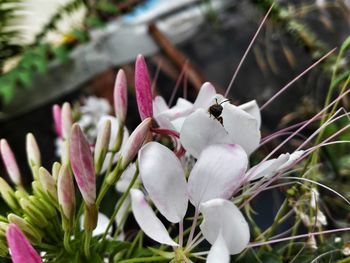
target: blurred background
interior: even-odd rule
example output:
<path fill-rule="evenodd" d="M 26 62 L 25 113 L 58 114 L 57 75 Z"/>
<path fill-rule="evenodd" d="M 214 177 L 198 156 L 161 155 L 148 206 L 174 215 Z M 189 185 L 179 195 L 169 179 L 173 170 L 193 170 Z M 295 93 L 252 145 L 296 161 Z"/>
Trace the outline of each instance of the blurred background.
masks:
<path fill-rule="evenodd" d="M 177 99 L 171 99 L 174 88 L 178 87 L 175 96 L 187 96 L 190 101 L 194 99 L 202 83 L 206 81 L 211 81 L 220 93 L 224 93 L 242 56 L 265 14 L 274 1 L 275 6 L 246 59 L 228 96 L 233 103 L 242 103 L 254 99 L 261 105 L 274 95 L 277 91 L 318 59 L 335 47 L 340 48 L 350 32 L 350 0 L 302 0 L 298 1 L 270 0 L 178 0 L 174 1 L 154 0 L 0 0 L 0 138 L 6 138 L 14 151 L 23 175 L 30 175 L 25 155 L 25 134 L 31 132 L 36 136 L 43 158 L 43 166 L 49 167 L 57 159 L 55 143 L 56 135 L 54 131 L 51 109 L 52 105 L 68 101 L 75 105 L 75 114 L 93 141 L 95 124 L 103 114 L 113 113 L 112 94 L 116 72 L 122 67 L 127 74 L 129 90 L 129 104 L 127 125 L 131 130 L 140 122 L 134 97 L 134 60 L 141 52 L 146 58 L 150 73 L 154 81 L 155 93 L 163 96 L 174 105 Z M 326 60 L 298 81 L 263 112 L 263 135 L 311 117 L 323 107 L 337 53 L 336 51 Z M 350 173 L 350 150 L 346 147 L 342 161 L 332 156 L 332 151 L 323 154 L 328 162 L 322 181 L 334 184 L 340 192 Z M 339 70 L 339 83 L 349 75 L 347 52 L 341 62 Z M 262 147 L 261 153 L 269 152 L 279 141 Z M 6 178 L 6 173 L 1 163 L 0 174 Z M 341 103 L 349 109 L 348 97 Z M 32 178 L 24 178 L 29 183 Z M 267 226 L 272 222 L 263 222 Z"/>

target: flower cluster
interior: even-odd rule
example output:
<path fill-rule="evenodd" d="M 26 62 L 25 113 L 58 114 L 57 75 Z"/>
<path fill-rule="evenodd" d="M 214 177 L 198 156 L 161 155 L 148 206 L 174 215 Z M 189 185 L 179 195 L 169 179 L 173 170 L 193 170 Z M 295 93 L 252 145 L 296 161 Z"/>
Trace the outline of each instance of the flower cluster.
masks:
<path fill-rule="evenodd" d="M 1 139 L 1 155 L 14 187 L 0 177 L 0 193 L 10 210 L 7 216 L 0 216 L 0 250 L 1 255 L 11 254 L 13 262 L 33 262 L 67 260 L 73 256 L 78 260 L 98 262 L 115 262 L 132 257 L 134 246 L 123 239 L 123 227 L 130 210 L 142 231 L 151 239 L 166 246 L 151 251 L 161 260 L 167 259 L 173 262 L 191 262 L 196 258 L 206 259 L 209 263 L 230 261 L 230 255 L 239 254 L 250 245 L 250 229 L 245 217 L 240 209 L 253 197 L 311 152 L 299 149 L 292 153 L 284 153 L 275 158 L 270 158 L 277 149 L 254 166 L 250 168 L 249 156 L 261 146 L 261 119 L 259 106 L 254 100 L 238 106 L 231 104 L 228 99 L 217 93 L 213 85 L 204 83 L 193 103 L 184 98 L 179 98 L 175 106 L 170 107 L 160 95 L 153 99 L 150 79 L 144 58 L 139 54 L 135 67 L 135 91 L 141 122 L 130 135 L 125 126 L 127 114 L 127 82 L 123 70 L 119 71 L 115 82 L 114 99 L 115 116 L 103 116 L 99 124 L 96 139 L 91 145 L 78 123 L 73 123 L 71 107 L 69 103 L 53 107 L 55 129 L 61 140 L 62 153 L 60 162 L 56 162 L 49 171 L 41 166 L 41 155 L 33 134 L 27 135 L 27 147 L 28 161 L 34 179 L 30 191 L 24 187 L 14 155 L 5 139 Z M 115 188 L 121 193 L 112 215 L 107 217 L 100 212 L 106 194 Z M 177 233 L 167 231 L 167 226 L 175 224 Z M 209 251 L 203 250 L 203 241 L 212 245 Z M 76 198 L 75 181 L 83 202 Z M 165 136 L 172 138 L 166 143 L 159 139 Z M 111 231 L 111 227 L 116 221 L 118 229 Z M 316 207 L 316 197 L 311 206 Z M 39 256 L 32 246 L 41 252 Z M 160 214 L 167 221 L 159 219 Z"/>

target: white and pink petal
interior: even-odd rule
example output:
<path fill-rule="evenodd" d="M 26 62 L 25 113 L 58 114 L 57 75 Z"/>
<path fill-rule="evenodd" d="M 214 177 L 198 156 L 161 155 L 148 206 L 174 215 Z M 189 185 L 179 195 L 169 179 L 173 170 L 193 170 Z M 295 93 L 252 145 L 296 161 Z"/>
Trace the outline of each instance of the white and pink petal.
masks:
<path fill-rule="evenodd" d="M 209 117 L 209 113 L 202 109 L 198 109 L 193 113 L 188 116 L 185 120 L 182 126 L 180 133 L 180 141 L 183 146 L 190 154 L 196 158 L 198 158 L 202 150 L 206 147 L 213 144 L 226 144 L 231 142 L 228 134 L 224 128 L 219 121 Z"/>
<path fill-rule="evenodd" d="M 218 238 L 221 233 L 226 245 L 228 250 L 231 255 L 240 253 L 246 248 L 249 242 L 250 238 L 249 226 L 240 210 L 231 202 L 227 200 L 221 199 L 212 199 L 200 205 L 200 210 L 203 216 L 203 221 L 200 226 L 203 236 L 207 239 L 210 244 L 214 244 Z"/>
<path fill-rule="evenodd" d="M 154 212 L 149 205 L 145 199 L 143 194 L 140 190 L 136 189 L 131 189 L 130 193 L 131 195 L 132 210 L 136 221 L 145 234 L 154 240 L 162 244 L 173 246 L 178 246 L 178 244 L 172 240 L 167 230 L 163 224 L 156 216 Z"/>
<path fill-rule="evenodd" d="M 238 145 L 228 144 L 216 144 L 208 147 L 203 150 L 198 160 L 192 170 L 188 182 L 188 190 L 190 201 L 196 208 L 203 202 L 216 198 L 222 198 L 226 199 L 230 198 L 233 194 L 240 186 L 244 178 L 244 175 L 248 165 L 248 158 L 243 148 Z"/>
<path fill-rule="evenodd" d="M 257 149 L 259 145 L 261 137 L 258 121 L 254 117 L 243 110 L 231 104 L 226 103 L 223 107 L 222 118 L 223 116 L 223 124 L 230 137 L 231 143 L 238 144 L 244 148 L 248 155 L 249 155 Z"/>
<path fill-rule="evenodd" d="M 151 142 L 142 147 L 139 153 L 139 169 L 141 178 L 144 186 L 153 202 L 163 216 L 169 221 L 173 223 L 178 223 L 183 219 L 187 211 L 188 199 L 186 190 L 187 184 L 181 162 L 171 150 L 159 143 L 155 142 Z"/>

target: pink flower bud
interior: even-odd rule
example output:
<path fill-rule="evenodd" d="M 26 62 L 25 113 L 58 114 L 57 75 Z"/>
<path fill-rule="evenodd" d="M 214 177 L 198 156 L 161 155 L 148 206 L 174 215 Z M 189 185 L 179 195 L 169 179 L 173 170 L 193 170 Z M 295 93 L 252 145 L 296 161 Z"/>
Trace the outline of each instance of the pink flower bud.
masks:
<path fill-rule="evenodd" d="M 75 209 L 75 193 L 73 180 L 72 176 L 66 166 L 62 166 L 59 173 L 58 177 L 57 186 L 58 202 L 66 219 L 70 221 L 73 217 Z"/>
<path fill-rule="evenodd" d="M 22 182 L 20 172 L 13 153 L 9 145 L 5 139 L 1 139 L 0 144 L 0 149 L 3 161 L 8 174 L 12 182 L 16 185 L 22 185 Z"/>
<path fill-rule="evenodd" d="M 22 262 L 31 263 L 42 263 L 42 261 L 39 255 L 29 242 L 23 233 L 18 226 L 12 223 L 10 225 L 9 223 L 6 233 L 7 242 L 11 253 L 13 263 L 24 263 Z"/>
<path fill-rule="evenodd" d="M 61 125 L 62 137 L 65 139 L 69 139 L 70 134 L 73 121 L 72 118 L 72 112 L 70 104 L 67 102 L 65 102 L 62 107 L 61 114 Z"/>
<path fill-rule="evenodd" d="M 127 84 L 126 77 L 124 72 L 121 68 L 118 72 L 115 83 L 114 90 L 114 103 L 115 113 L 117 118 L 120 123 L 125 123 L 126 114 L 127 112 Z"/>
<path fill-rule="evenodd" d="M 34 136 L 33 135 L 32 133 L 28 133 L 26 139 L 26 149 L 28 162 L 31 167 L 40 167 L 41 165 L 41 156 L 39 148 Z"/>
<path fill-rule="evenodd" d="M 52 111 L 54 123 L 55 133 L 56 131 L 57 136 L 61 138 L 62 136 L 62 129 L 61 112 L 61 107 L 59 105 L 55 104 L 54 106 L 53 104 Z"/>
<path fill-rule="evenodd" d="M 95 203 L 96 195 L 96 182 L 94 164 L 93 158 L 88 141 L 81 130 L 79 124 L 73 124 L 72 131 L 70 141 L 70 157 L 72 169 L 77 183 L 85 203 L 91 205 Z"/>
<path fill-rule="evenodd" d="M 141 119 L 142 120 L 143 120 L 148 117 L 152 117 L 153 115 L 152 96 L 151 83 L 146 63 L 144 58 L 142 55 L 138 55 L 135 66 L 135 89 L 138 108 Z"/>
<path fill-rule="evenodd" d="M 152 123 L 152 119 L 150 118 L 146 118 L 140 123 L 130 136 L 123 150 L 122 154 L 122 158 L 121 169 L 124 170 L 129 164 L 134 159 L 146 138 L 149 133 L 149 130 Z"/>

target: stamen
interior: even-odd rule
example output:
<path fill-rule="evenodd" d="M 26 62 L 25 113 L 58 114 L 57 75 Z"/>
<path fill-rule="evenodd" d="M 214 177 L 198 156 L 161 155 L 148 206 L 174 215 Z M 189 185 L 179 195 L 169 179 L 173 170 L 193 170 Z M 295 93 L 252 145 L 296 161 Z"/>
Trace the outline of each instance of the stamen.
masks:
<path fill-rule="evenodd" d="M 173 90 L 170 98 L 168 104 L 169 108 L 171 106 L 175 97 L 176 93 L 177 92 L 180 85 L 181 81 L 183 78 L 187 68 L 188 64 L 188 60 L 186 60 L 183 66 L 180 74 L 178 78 L 174 88 Z"/>
<path fill-rule="evenodd" d="M 300 74 L 287 84 L 282 88 L 263 105 L 260 108 L 261 112 L 263 110 L 272 102 L 281 94 L 286 90 L 293 84 L 309 71 L 317 65 L 326 58 L 338 48 L 334 48 L 325 55 L 318 60 L 310 66 Z"/>
<path fill-rule="evenodd" d="M 260 24 L 256 32 L 246 50 L 238 65 L 236 70 L 225 93 L 224 97 L 227 97 L 230 91 L 238 73 L 246 57 L 259 33 L 267 18 L 272 10 L 273 6 L 274 8 L 274 2 L 270 7 Z"/>

